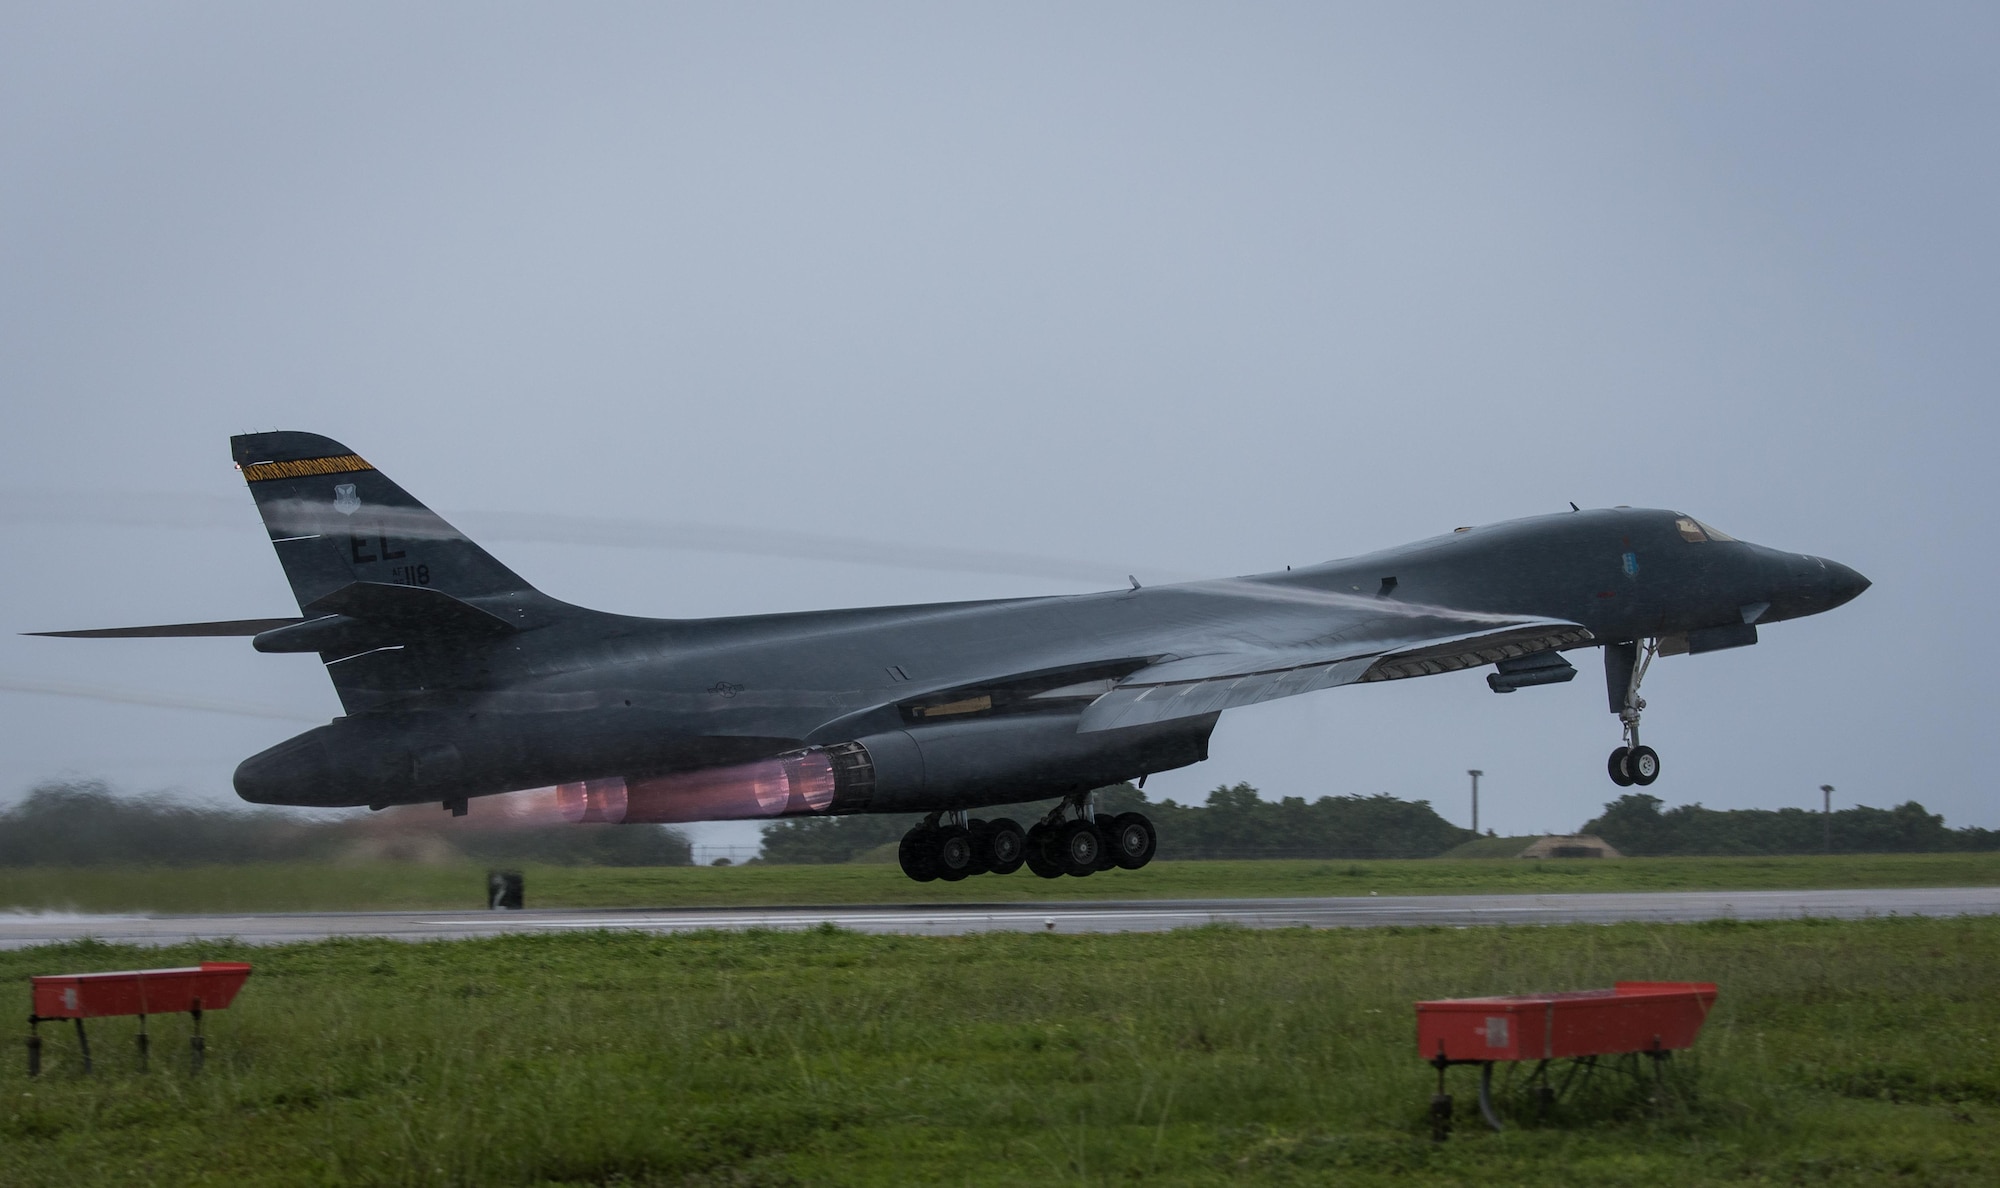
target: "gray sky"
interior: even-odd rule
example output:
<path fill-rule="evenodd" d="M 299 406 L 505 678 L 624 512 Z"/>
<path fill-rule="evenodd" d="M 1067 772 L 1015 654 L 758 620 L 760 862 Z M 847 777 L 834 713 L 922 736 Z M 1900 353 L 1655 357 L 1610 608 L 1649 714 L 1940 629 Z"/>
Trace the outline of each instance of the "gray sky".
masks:
<path fill-rule="evenodd" d="M 1674 4 L 1651 5 L 0 5 L 0 627 L 14 631 L 291 614 L 286 586 L 226 453 L 230 432 L 304 428 L 346 441 L 555 597 L 622 612 L 690 616 L 1067 591 L 1308 563 L 1577 502 L 1678 507 L 1745 539 L 1848 561 L 1876 586 L 1841 612 L 1768 630 L 1758 648 L 1660 662 L 1646 686 L 1667 801 L 1757 807 L 1918 799 L 1956 824 L 2000 825 L 1992 794 L 1995 364 L 2000 16 L 1990 5 Z M 1465 768 L 1485 768 L 1482 822 L 1509 832 L 1575 827 L 1613 795 L 1602 762 L 1618 736 L 1593 667 L 1574 683 L 1495 698 L 1474 673 L 1321 693 L 1227 714 L 1207 763 L 1148 785 L 1184 800 L 1242 779 L 1275 796 L 1391 792 L 1465 818 Z M 66 773 L 220 799 L 237 760 L 338 709 L 314 658 L 256 656 L 245 641 L 64 641 L 0 637 L 0 797 Z M 259 709 L 263 718 L 57 696 L 47 688 L 86 686 Z"/>

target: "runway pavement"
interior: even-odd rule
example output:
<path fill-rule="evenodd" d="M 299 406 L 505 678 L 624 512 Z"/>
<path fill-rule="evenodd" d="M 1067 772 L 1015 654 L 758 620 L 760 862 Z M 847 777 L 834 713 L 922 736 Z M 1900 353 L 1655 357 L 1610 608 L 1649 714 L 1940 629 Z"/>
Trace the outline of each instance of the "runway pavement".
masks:
<path fill-rule="evenodd" d="M 1310 898 L 1305 899 L 1055 902 L 1020 904 L 896 905 L 622 910 L 430 911 L 208 915 L 0 913 L 0 948 L 9 949 L 88 937 L 111 943 L 163 945 L 226 937 L 265 945 L 352 935 L 423 940 L 588 930 L 670 933 L 700 930 L 801 929 L 828 923 L 860 932 L 941 935 L 996 931 L 1052 931 L 1060 933 L 1159 931 L 1216 924 L 1261 928 L 1299 927 L 1466 926 L 1827 917 L 2000 915 L 2000 887 L 1959 888 Z"/>

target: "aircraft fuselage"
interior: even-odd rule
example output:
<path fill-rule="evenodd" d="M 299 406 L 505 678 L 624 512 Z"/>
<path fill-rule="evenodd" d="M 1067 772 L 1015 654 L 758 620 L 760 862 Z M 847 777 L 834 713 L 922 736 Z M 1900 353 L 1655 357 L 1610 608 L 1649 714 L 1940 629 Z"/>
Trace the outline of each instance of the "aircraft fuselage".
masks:
<path fill-rule="evenodd" d="M 1109 684 L 1168 658 L 1311 646 L 1356 622 L 1442 610 L 1462 615 L 1563 620 L 1589 632 L 1567 648 L 1640 640 L 1732 639 L 1746 628 L 1830 610 L 1865 590 L 1868 581 L 1840 563 L 1729 539 L 1671 511 L 1605 508 L 1477 527 L 1354 558 L 1256 576 L 1077 595 L 697 620 L 654 620 L 579 611 L 530 590 L 464 600 L 518 623 L 521 629 L 478 646 L 434 647 L 425 661 L 426 685 L 247 759 L 235 777 L 240 795 L 266 804 L 406 804 L 615 777 L 629 779 L 766 759 L 790 751 L 900 735 L 942 739 L 945 726 L 971 739 L 974 757 L 1030 745 L 1052 750 L 1045 775 L 1011 772 L 868 805 L 866 811 L 957 808 L 1019 800 L 1084 780 L 1131 777 L 1203 759 L 1213 713 L 1079 736 L 1074 715 Z"/>

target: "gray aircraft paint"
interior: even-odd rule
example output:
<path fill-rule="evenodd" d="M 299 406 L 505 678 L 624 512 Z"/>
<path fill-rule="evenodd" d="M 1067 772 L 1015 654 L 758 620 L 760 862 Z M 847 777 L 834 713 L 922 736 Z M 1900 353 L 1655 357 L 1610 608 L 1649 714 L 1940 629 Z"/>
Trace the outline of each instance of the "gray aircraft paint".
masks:
<path fill-rule="evenodd" d="M 253 494 L 304 617 L 61 633 L 88 636 L 252 635 L 260 652 L 318 652 L 349 713 L 244 762 L 235 776 L 238 793 L 252 802 L 323 807 L 453 801 L 524 788 L 665 775 L 764 760 L 810 748 L 849 747 L 868 774 L 808 812 L 952 811 L 1064 794 L 1200 762 L 1219 713 L 1229 708 L 1342 685 L 1525 661 L 1550 667 L 1561 649 L 1677 638 L 1685 651 L 1756 642 L 1755 627 L 1823 612 L 1856 597 L 1869 583 L 1844 564 L 1732 540 L 1678 512 L 1643 509 L 1577 511 L 1469 529 L 1362 557 L 1249 577 L 1065 596 L 681 621 L 642 619 L 575 608 L 540 593 L 343 444 L 310 433 L 279 432 L 234 437 L 231 451 Z M 1614 710 L 1625 678 L 1607 665 Z"/>

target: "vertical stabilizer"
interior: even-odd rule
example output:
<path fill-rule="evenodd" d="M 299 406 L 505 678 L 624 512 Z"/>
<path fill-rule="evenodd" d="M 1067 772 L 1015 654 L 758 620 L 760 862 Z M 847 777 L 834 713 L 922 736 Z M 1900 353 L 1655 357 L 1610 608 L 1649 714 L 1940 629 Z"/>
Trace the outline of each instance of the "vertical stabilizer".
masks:
<path fill-rule="evenodd" d="M 323 436 L 298 432 L 273 432 L 232 437 L 232 455 L 248 484 L 301 609 L 353 582 L 427 587 L 461 599 L 529 590 L 519 577 L 347 447 Z"/>
<path fill-rule="evenodd" d="M 320 654 L 348 713 L 367 712 L 442 688 L 461 687 L 486 636 L 463 630 L 463 619 L 481 614 L 462 603 L 534 593 L 527 583 L 347 447 L 329 438 L 302 432 L 273 432 L 232 437 L 232 454 L 251 491 L 300 608 L 317 624 L 356 621 L 372 627 L 388 626 L 394 642 L 374 642 L 383 636 L 329 631 Z"/>

